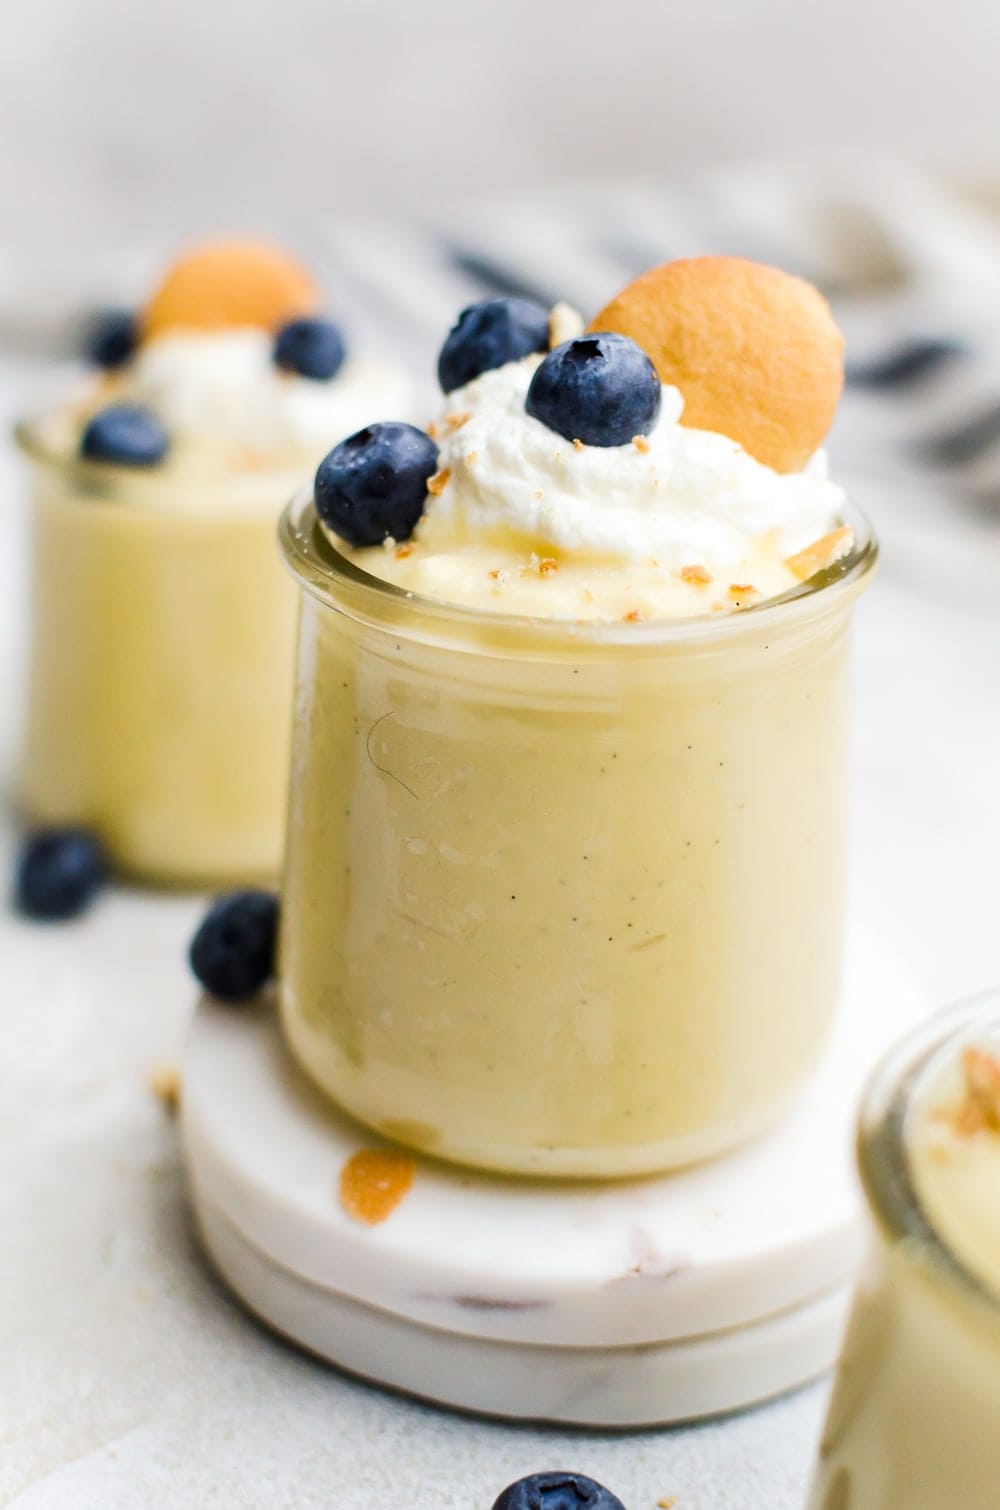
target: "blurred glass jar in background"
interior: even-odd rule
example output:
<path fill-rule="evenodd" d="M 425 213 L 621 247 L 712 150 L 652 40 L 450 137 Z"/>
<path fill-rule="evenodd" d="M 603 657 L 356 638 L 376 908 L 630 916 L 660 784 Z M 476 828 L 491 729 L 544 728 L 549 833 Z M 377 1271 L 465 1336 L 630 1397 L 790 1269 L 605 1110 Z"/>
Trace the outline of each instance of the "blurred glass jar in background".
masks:
<path fill-rule="evenodd" d="M 1000 1058 L 1000 995 L 992 995 L 931 1020 L 904 1042 L 882 1066 L 867 1094 L 860 1117 L 858 1157 L 873 1230 L 870 1254 L 850 1325 L 822 1445 L 809 1510 L 995 1510 L 1000 1498 Z"/>

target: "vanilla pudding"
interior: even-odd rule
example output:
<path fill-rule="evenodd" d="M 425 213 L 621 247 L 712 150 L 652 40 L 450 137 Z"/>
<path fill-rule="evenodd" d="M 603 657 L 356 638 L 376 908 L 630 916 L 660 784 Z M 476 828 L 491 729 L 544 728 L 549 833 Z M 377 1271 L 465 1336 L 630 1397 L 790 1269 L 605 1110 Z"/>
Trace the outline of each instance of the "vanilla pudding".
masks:
<path fill-rule="evenodd" d="M 994 1510 L 1000 1466 L 997 1432 L 1000 1412 L 1000 1024 L 996 999 L 974 1004 L 926 1027 L 897 1054 L 871 1092 L 862 1120 L 860 1147 L 862 1172 L 875 1223 L 873 1251 L 852 1321 L 824 1439 L 812 1504 L 815 1510 L 931 1510 L 956 1504 L 967 1510 Z"/>
<path fill-rule="evenodd" d="M 746 1139 L 782 1112 L 817 1059 L 837 1004 L 842 940 L 850 611 L 875 558 L 870 536 L 816 458 L 786 474 L 756 460 L 730 436 L 683 426 L 683 398 L 630 339 L 599 335 L 502 357 L 453 390 L 428 433 L 375 424 L 334 450 L 282 523 L 282 548 L 303 591 L 281 947 L 282 1009 L 286 1037 L 306 1071 L 354 1116 L 406 1144 L 484 1168 L 558 1176 L 619 1176 L 681 1165 Z"/>
<path fill-rule="evenodd" d="M 253 243 L 209 244 L 174 267 L 138 322 L 136 344 L 121 363 L 75 384 L 62 403 L 18 428 L 18 437 L 31 462 L 33 491 L 32 606 L 27 728 L 19 795 L 27 818 L 35 822 L 84 824 L 98 832 L 119 868 L 162 882 L 209 883 L 270 875 L 278 868 L 282 845 L 294 650 L 295 597 L 275 558 L 274 536 L 279 508 L 333 440 L 357 427 L 376 404 L 395 409 L 408 402 L 405 380 L 390 367 L 345 352 L 337 328 L 313 315 L 320 295 L 308 275 L 283 253 Z"/>

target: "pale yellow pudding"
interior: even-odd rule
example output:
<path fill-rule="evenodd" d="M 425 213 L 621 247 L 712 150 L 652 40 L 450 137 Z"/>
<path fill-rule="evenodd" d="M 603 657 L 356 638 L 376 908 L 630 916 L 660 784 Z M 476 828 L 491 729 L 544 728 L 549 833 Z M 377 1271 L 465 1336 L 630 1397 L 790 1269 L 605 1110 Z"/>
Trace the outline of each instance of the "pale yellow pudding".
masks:
<path fill-rule="evenodd" d="M 408 539 L 350 546 L 320 522 L 308 496 L 285 514 L 281 543 L 303 593 L 281 946 L 282 1012 L 287 1041 L 308 1073 L 354 1116 L 407 1144 L 477 1167 L 553 1176 L 620 1176 L 677 1166 L 742 1141 L 774 1119 L 797 1093 L 821 1051 L 837 1004 L 842 947 L 850 613 L 875 557 L 870 535 L 816 461 L 801 472 L 779 475 L 724 436 L 681 427 L 682 396 L 665 386 L 656 418 L 637 439 L 587 444 L 556 433 L 525 410 L 541 353 L 489 368 L 449 396 L 433 431 L 437 450 L 421 519 Z M 354 454 L 388 442 L 376 425 L 354 440 Z"/>
<path fill-rule="evenodd" d="M 876 1086 L 861 1129 L 862 1168 L 875 1221 L 874 1246 L 850 1328 L 823 1445 L 812 1501 L 813 1510 L 934 1510 L 995 1510 L 1000 1476 L 1000 1038 L 996 1001 L 960 1011 L 942 1045 L 940 1025 L 925 1029 L 892 1066 L 893 1086 Z"/>
<path fill-rule="evenodd" d="M 208 247 L 177 266 L 149 304 L 134 352 L 119 368 L 76 382 L 67 398 L 17 430 L 32 471 L 31 631 L 26 730 L 19 796 L 29 822 L 83 824 L 97 831 L 118 868 L 160 883 L 213 884 L 275 875 L 282 851 L 294 654 L 295 595 L 278 561 L 274 535 L 280 508 L 331 443 L 361 422 L 373 402 L 407 403 L 405 380 L 376 362 L 348 357 L 328 379 L 287 370 L 276 363 L 276 328 L 311 305 L 316 289 L 285 253 L 240 243 Z M 167 438 L 165 454 L 153 463 L 81 454 L 89 424 L 122 403 L 142 408 Z"/>

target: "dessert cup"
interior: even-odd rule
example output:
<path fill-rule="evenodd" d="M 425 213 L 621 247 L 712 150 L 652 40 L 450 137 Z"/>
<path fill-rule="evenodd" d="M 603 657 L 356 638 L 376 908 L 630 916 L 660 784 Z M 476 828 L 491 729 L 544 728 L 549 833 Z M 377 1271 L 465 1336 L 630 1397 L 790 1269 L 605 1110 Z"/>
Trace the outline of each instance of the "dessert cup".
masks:
<path fill-rule="evenodd" d="M 737 613 L 637 623 L 525 619 L 418 598 L 366 572 L 330 544 L 305 493 L 286 510 L 279 530 L 283 552 L 300 589 L 298 661 L 281 947 L 282 1017 L 288 1044 L 309 1075 L 353 1116 L 395 1139 L 446 1159 L 494 1170 L 557 1177 L 618 1177 L 671 1168 L 707 1157 L 750 1137 L 781 1115 L 816 1063 L 838 1002 L 843 925 L 850 627 L 853 604 L 870 577 L 877 550 L 865 520 L 849 510 L 855 541 L 850 554 L 795 590 Z"/>
<path fill-rule="evenodd" d="M 98 831 L 119 868 L 140 878 L 167 885 L 217 884 L 273 875 L 280 867 L 290 719 L 295 609 L 294 594 L 275 556 L 275 520 L 290 483 L 288 471 L 235 474 L 212 481 L 166 470 L 95 466 L 46 444 L 43 425 L 26 420 L 16 431 L 31 472 L 31 611 L 27 722 L 19 801 L 32 822 L 85 824 Z"/>
<path fill-rule="evenodd" d="M 936 1510 L 949 1505 L 968 1510 L 995 1510 L 1000 1467 L 997 1426 L 1000 1415 L 1000 1288 L 969 1268 L 956 1250 L 954 1231 L 931 1208 L 913 1152 L 912 1125 L 940 1071 L 967 1045 L 1000 1035 L 1000 996 L 993 994 L 933 1019 L 908 1038 L 882 1066 L 869 1090 L 860 1117 L 857 1155 L 873 1230 L 870 1253 L 847 1336 L 810 1502 L 811 1510 Z M 994 1274 L 1000 1277 L 1000 1253 L 990 1254 Z M 1000 1188 L 983 1193 L 996 1202 Z"/>

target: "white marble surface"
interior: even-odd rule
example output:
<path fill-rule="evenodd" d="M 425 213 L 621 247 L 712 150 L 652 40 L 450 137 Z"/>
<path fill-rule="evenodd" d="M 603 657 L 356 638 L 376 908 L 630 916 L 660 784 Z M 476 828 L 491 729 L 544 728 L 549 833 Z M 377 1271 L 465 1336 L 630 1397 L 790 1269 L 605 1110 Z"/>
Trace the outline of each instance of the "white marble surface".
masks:
<path fill-rule="evenodd" d="M 146 1087 L 150 1065 L 176 1057 L 191 998 L 181 957 L 199 902 L 115 891 L 80 925 L 46 930 L 5 919 L 0 947 L 0 998 L 5 1039 L 0 1090 L 0 1502 L 24 1510 L 189 1510 L 193 1506 L 360 1510 L 486 1510 L 505 1481 L 542 1466 L 575 1466 L 611 1484 L 631 1510 L 653 1510 L 659 1496 L 675 1494 L 680 1510 L 799 1510 L 826 1391 L 817 1386 L 759 1410 L 699 1428 L 623 1437 L 499 1426 L 452 1416 L 349 1382 L 256 1328 L 224 1295 L 195 1252 L 181 1186 L 175 1129 Z M 1000 580 L 997 530 L 971 530 L 957 569 L 941 578 L 933 547 L 913 549 L 906 488 L 860 472 L 850 481 L 873 508 L 886 543 L 884 572 L 859 613 L 853 902 L 868 924 L 932 996 L 942 1002 L 1000 980 L 995 878 L 1000 809 L 995 756 L 1000 744 L 1000 607 L 987 585 Z M 20 646 L 21 521 L 5 453 L 0 531 L 0 678 L 5 752 L 13 741 Z M 7 372 L 0 391 L 6 409 L 31 376 Z M 0 862 L 6 874 L 13 836 L 5 828 Z M 29 979 L 30 990 L 6 989 L 12 979 Z"/>

